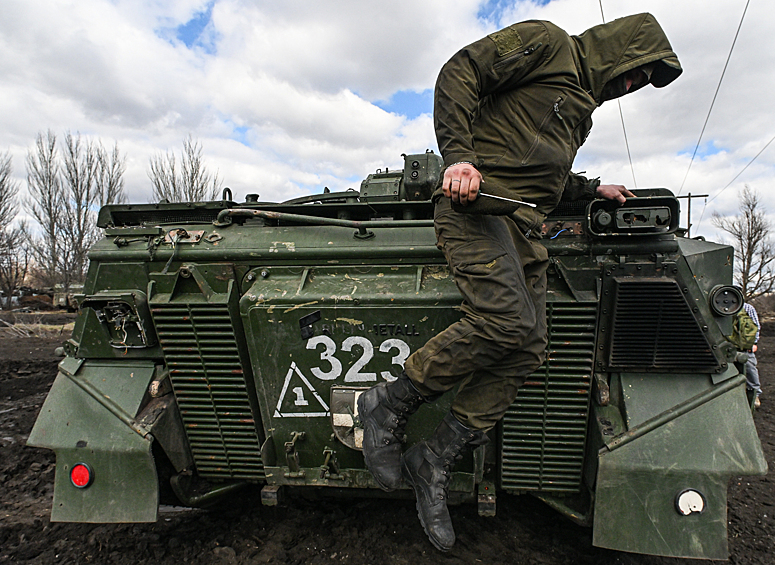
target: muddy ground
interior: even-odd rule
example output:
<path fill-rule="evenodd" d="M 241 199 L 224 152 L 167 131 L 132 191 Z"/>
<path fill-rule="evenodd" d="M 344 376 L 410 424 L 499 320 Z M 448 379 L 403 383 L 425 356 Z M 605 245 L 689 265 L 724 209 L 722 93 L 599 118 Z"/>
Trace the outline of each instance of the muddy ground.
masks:
<path fill-rule="evenodd" d="M 770 477 L 736 477 L 730 482 L 729 521 L 730 561 L 724 562 L 673 559 L 622 553 L 591 547 L 591 531 L 572 524 L 530 496 L 499 495 L 497 517 L 480 518 L 472 504 L 453 507 L 452 514 L 458 536 L 457 544 L 449 554 L 441 554 L 429 544 L 417 520 L 412 500 L 347 499 L 291 500 L 281 507 L 271 508 L 261 506 L 258 492 L 248 492 L 228 506 L 208 511 L 165 508 L 156 524 L 110 525 L 51 523 L 48 518 L 52 499 L 55 458 L 49 451 L 24 446 L 26 439 L 57 370 L 54 349 L 66 336 L 66 328 L 57 332 L 56 324 L 67 320 L 49 320 L 53 323 L 37 337 L 21 337 L 6 330 L 0 331 L 0 563 L 49 564 L 242 564 L 265 563 L 292 564 L 444 564 L 505 563 L 539 565 L 570 564 L 687 565 L 704 563 L 775 564 L 775 491 Z M 770 469 L 775 469 L 775 323 L 767 323 L 760 346 L 759 362 L 764 388 L 763 404 L 755 418 Z"/>

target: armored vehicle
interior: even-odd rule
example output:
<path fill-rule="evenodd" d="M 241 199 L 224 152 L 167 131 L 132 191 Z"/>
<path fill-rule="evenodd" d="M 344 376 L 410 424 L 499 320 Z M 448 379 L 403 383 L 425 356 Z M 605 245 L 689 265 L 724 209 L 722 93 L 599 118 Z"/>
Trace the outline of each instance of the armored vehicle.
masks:
<path fill-rule="evenodd" d="M 64 359 L 28 443 L 55 450 L 57 460 L 52 521 L 113 522 L 156 521 L 160 501 L 173 494 L 179 505 L 204 506 L 250 483 L 261 489 L 262 502 L 276 504 L 279 489 L 314 489 L 358 496 L 381 492 L 364 465 L 356 398 L 372 384 L 396 378 L 409 354 L 460 316 L 460 296 L 435 241 L 430 196 L 441 169 L 440 157 L 430 152 L 404 156 L 404 167 L 370 174 L 355 191 L 328 192 L 280 203 L 262 202 L 256 194 L 237 204 L 227 188 L 221 201 L 105 206 L 98 215 L 105 237 L 94 246 L 72 337 L 63 345 Z M 488 444 L 478 448 L 456 466 L 449 494 L 460 503 L 477 503 L 481 514 L 493 515 L 498 492 L 532 494 L 577 522 L 591 527 L 595 546 L 648 554 L 721 559 L 727 558 L 727 483 L 731 476 L 764 474 L 767 466 L 754 425 L 738 350 L 727 340 L 744 297 L 732 284 L 733 248 L 688 237 L 679 226 L 679 202 L 668 189 L 640 190 L 622 206 L 604 200 L 564 203 L 541 226 L 550 261 L 547 312 L 549 339 L 546 363 L 529 378 Z M 450 406 L 444 398 L 423 406 L 407 427 L 409 444 L 429 435 Z"/>

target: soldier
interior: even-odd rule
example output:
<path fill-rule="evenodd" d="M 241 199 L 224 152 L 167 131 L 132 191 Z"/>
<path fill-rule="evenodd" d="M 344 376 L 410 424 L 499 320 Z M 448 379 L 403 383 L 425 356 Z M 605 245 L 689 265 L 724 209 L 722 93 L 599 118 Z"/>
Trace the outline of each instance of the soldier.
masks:
<path fill-rule="evenodd" d="M 562 199 L 604 197 L 622 202 L 632 194 L 622 185 L 609 185 L 569 172 L 576 153 L 591 129 L 591 114 L 598 105 L 650 84 L 663 88 L 683 72 L 678 60 L 655 17 L 641 13 L 594 27 L 574 37 L 547 21 L 527 21 L 502 29 L 460 50 L 442 68 L 435 87 L 434 122 L 438 143 L 446 166 L 434 195 L 437 244 L 445 255 L 463 299 L 462 317 L 407 358 L 404 372 L 395 382 L 378 384 L 360 396 L 357 407 L 364 426 L 363 457 L 377 483 L 386 491 L 400 487 L 402 477 L 414 487 L 420 520 L 432 543 L 443 552 L 450 549 L 456 539 L 445 501 L 453 464 L 467 447 L 486 444 L 488 431 L 502 418 L 527 376 L 544 362 L 547 337 L 545 313 L 547 252 L 540 242 L 540 224 Z M 449 412 L 429 439 L 401 454 L 406 420 L 422 403 L 431 401 L 457 385 L 458 389 Z M 531 203 L 522 206 L 479 196 L 479 191 Z"/>

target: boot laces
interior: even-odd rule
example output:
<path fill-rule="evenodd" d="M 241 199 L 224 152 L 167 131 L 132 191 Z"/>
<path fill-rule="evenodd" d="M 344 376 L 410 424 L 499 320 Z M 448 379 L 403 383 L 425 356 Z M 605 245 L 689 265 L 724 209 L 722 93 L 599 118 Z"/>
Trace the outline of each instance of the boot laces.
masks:
<path fill-rule="evenodd" d="M 459 442 L 452 443 L 448 450 L 448 454 L 445 454 L 442 464 L 442 473 L 443 478 L 439 481 L 439 486 L 441 490 L 438 495 L 439 500 L 443 500 L 448 497 L 448 492 L 451 481 L 452 470 L 457 462 L 463 458 L 462 450 L 468 442 L 464 439 Z"/>
<path fill-rule="evenodd" d="M 422 397 L 407 393 L 402 396 L 394 396 L 389 393 L 389 398 L 393 398 L 392 403 L 389 399 L 387 404 L 382 403 L 386 409 L 391 414 L 392 426 L 387 426 L 386 431 L 390 433 L 398 443 L 406 443 L 406 436 L 404 432 L 409 416 L 415 412 L 424 401 Z M 385 445 L 389 445 L 394 442 L 387 438 L 385 438 Z"/>
<path fill-rule="evenodd" d="M 397 414 L 394 420 L 395 424 L 395 429 L 390 430 L 398 442 L 402 443 L 406 443 L 406 434 L 404 433 L 405 427 L 407 423 L 407 415 L 403 414 Z"/>
<path fill-rule="evenodd" d="M 394 440 L 390 440 L 389 438 L 385 438 L 384 442 L 387 446 L 395 441 L 401 443 L 405 443 L 406 437 L 404 430 L 407 423 L 407 418 L 405 414 L 401 413 L 395 413 L 391 411 L 391 415 L 390 417 L 392 425 L 389 425 L 384 429 L 393 436 Z"/>

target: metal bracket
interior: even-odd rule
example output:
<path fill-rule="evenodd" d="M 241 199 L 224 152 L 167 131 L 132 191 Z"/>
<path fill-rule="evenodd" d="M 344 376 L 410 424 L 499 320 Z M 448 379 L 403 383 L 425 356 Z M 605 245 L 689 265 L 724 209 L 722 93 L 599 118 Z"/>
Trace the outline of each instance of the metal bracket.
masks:
<path fill-rule="evenodd" d="M 354 238 L 364 240 L 371 239 L 375 237 L 375 233 L 363 227 L 359 227 L 359 231 L 354 232 Z"/>
<path fill-rule="evenodd" d="M 551 263 L 554 267 L 557 274 L 566 285 L 574 298 L 577 302 L 589 301 L 589 297 L 585 297 L 585 292 L 578 289 L 573 283 L 573 279 L 569 272 L 568 268 L 564 265 L 560 259 L 556 258 L 550 258 Z"/>
<path fill-rule="evenodd" d="M 596 401 L 599 406 L 608 406 L 610 399 L 610 389 L 605 375 L 601 373 L 595 372 L 593 381 L 594 385 L 594 396 Z"/>
<path fill-rule="evenodd" d="M 199 242 L 202 238 L 205 232 L 204 230 L 186 230 L 182 228 L 178 228 L 168 231 L 164 238 L 164 243 L 169 244 L 175 244 L 189 243 L 194 244 Z"/>
<path fill-rule="evenodd" d="M 330 479 L 335 479 L 339 477 L 340 469 L 336 456 L 336 452 L 327 446 L 322 450 L 325 457 L 324 464 L 320 466 L 320 478 L 323 479 L 329 478 Z"/>
<path fill-rule="evenodd" d="M 291 440 L 285 443 L 286 458 L 289 470 L 289 472 L 285 474 L 286 477 L 293 478 L 303 478 L 306 474 L 300 469 L 299 458 L 299 454 L 296 450 L 296 442 L 305 440 L 306 432 L 297 432 L 293 431 L 291 435 Z"/>
<path fill-rule="evenodd" d="M 157 366 L 156 374 L 150 384 L 148 390 L 152 398 L 159 398 L 168 394 L 172 391 L 171 381 L 169 377 L 169 371 L 163 371 Z"/>

